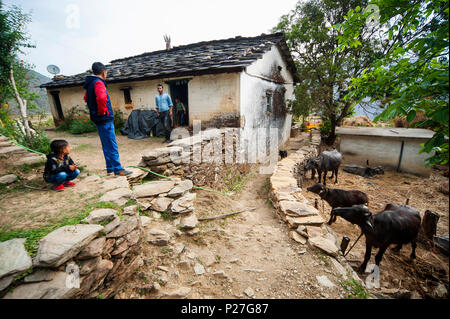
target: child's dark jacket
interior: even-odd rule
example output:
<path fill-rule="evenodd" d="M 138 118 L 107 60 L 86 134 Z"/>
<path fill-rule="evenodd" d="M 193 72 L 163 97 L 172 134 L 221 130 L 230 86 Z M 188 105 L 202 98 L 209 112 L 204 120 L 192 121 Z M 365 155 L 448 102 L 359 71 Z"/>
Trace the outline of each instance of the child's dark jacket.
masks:
<path fill-rule="evenodd" d="M 64 156 L 64 160 L 59 159 L 56 155 L 52 153 L 47 155 L 47 162 L 46 162 L 44 171 L 43 176 L 44 180 L 48 182 L 48 178 L 52 175 L 62 172 L 64 172 L 68 173 L 72 172 L 69 167 L 71 165 L 75 165 L 73 161 L 70 156 L 66 155 Z"/>

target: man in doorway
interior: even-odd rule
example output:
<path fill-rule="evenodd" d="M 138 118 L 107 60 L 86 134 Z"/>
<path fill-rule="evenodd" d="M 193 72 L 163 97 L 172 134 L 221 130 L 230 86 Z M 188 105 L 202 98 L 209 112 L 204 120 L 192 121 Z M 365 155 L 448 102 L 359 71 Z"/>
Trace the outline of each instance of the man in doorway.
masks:
<path fill-rule="evenodd" d="M 171 99 L 169 95 L 163 92 L 163 85 L 158 83 L 157 88 L 158 93 L 155 97 L 155 102 L 156 106 L 155 106 L 157 114 L 160 120 L 163 125 L 165 132 L 165 140 L 162 142 L 165 143 L 170 142 L 171 126 L 171 118 L 173 114 L 173 104 Z"/>
<path fill-rule="evenodd" d="M 175 107 L 178 120 L 178 124 L 179 126 L 183 126 L 184 124 L 184 120 L 186 113 L 186 109 L 184 105 L 179 99 L 180 98 L 176 98 L 175 101 Z"/>
<path fill-rule="evenodd" d="M 85 79 L 84 87 L 86 91 L 85 94 L 84 99 L 88 106 L 90 113 L 90 118 L 96 125 L 99 134 L 106 163 L 106 167 L 108 175 L 113 174 L 120 176 L 126 176 L 133 173 L 124 169 L 120 163 L 118 147 L 115 135 L 114 120 L 114 115 L 109 95 L 106 88 L 106 83 L 107 71 L 105 66 L 100 62 L 96 62 L 92 64 L 92 71 L 94 75 L 87 76 Z"/>

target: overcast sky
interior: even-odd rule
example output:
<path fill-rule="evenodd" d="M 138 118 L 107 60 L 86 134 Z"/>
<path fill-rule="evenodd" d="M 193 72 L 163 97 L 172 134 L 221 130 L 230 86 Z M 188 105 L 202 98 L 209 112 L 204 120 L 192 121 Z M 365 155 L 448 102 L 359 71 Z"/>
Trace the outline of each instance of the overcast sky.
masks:
<path fill-rule="evenodd" d="M 46 69 L 47 65 L 54 64 L 61 68 L 61 74 L 70 75 L 86 71 L 94 61 L 100 61 L 106 64 L 115 59 L 158 50 L 165 49 L 164 34 L 170 35 L 172 46 L 176 46 L 203 41 L 222 39 L 238 36 L 256 36 L 262 33 L 269 33 L 271 28 L 277 24 L 281 15 L 285 14 L 295 7 L 297 0 L 190 0 L 186 1 L 176 0 L 153 1 L 135 0 L 18 0 L 3 0 L 4 5 L 8 6 L 14 4 L 19 5 L 26 13 L 31 11 L 32 21 L 27 27 L 35 48 L 29 50 L 24 59 L 35 65 L 35 70 L 47 76 L 51 76 Z"/>

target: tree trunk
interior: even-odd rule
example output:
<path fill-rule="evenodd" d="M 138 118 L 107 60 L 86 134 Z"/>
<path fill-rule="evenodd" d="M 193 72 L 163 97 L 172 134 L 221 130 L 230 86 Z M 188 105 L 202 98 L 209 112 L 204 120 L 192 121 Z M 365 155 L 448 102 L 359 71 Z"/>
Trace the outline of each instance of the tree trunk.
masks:
<path fill-rule="evenodd" d="M 11 65 L 10 74 L 10 79 L 15 95 L 15 97 L 18 103 L 22 120 L 25 130 L 26 139 L 30 142 L 31 142 L 31 133 L 27 118 L 27 100 L 22 100 L 17 89 L 13 73 L 13 68 Z"/>

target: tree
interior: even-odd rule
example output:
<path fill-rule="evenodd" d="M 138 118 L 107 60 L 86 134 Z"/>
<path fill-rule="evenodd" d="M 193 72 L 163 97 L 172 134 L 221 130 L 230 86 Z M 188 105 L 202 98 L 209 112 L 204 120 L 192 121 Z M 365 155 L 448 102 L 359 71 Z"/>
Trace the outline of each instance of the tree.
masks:
<path fill-rule="evenodd" d="M 412 122 L 415 118 L 418 111 L 423 111 L 427 117 L 426 120 L 415 123 L 416 127 L 426 126 L 432 128 L 435 133 L 431 139 L 424 144 L 420 152 L 433 153 L 431 157 L 427 158 L 427 165 L 448 164 L 449 104 L 449 4 L 446 0 L 374 0 L 369 3 L 378 11 L 376 15 L 379 20 L 379 30 L 384 33 L 387 40 L 382 55 L 372 62 L 365 72 L 352 78 L 351 90 L 347 95 L 347 99 L 359 101 L 369 96 L 372 101 L 379 100 L 383 105 L 384 111 L 374 119 L 391 119 L 397 116 L 406 116 L 408 122 Z M 344 23 L 334 25 L 335 29 L 341 32 L 339 50 L 346 50 L 350 47 L 360 47 L 357 31 L 365 23 L 369 15 L 375 16 L 369 12 L 357 12 L 349 10 Z"/>
<path fill-rule="evenodd" d="M 348 86 L 352 77 L 358 77 L 380 52 L 382 43 L 376 29 L 369 25 L 363 25 L 357 30 L 359 34 L 358 38 L 361 44 L 359 48 L 349 47 L 337 52 L 339 31 L 331 26 L 343 23 L 345 14 L 351 9 L 359 10 L 367 4 L 367 0 L 309 0 L 298 2 L 295 9 L 281 17 L 280 21 L 273 31 L 283 31 L 286 36 L 287 42 L 294 56 L 301 81 L 303 95 L 308 95 L 312 106 L 317 109 L 323 120 L 330 123 L 330 130 L 325 142 L 332 145 L 336 137 L 335 132 L 336 126 L 340 124 L 345 117 L 351 115 L 353 99 L 344 99 L 348 92 Z"/>
<path fill-rule="evenodd" d="M 17 85 L 14 74 L 18 70 L 23 71 L 22 64 L 18 60 L 18 54 L 23 53 L 22 49 L 25 48 L 35 47 L 29 43 L 29 37 L 25 29 L 26 24 L 31 21 L 30 15 L 23 13 L 19 7 L 15 6 L 11 6 L 8 10 L 4 10 L 0 1 L 0 79 L 2 98 L 7 98 L 13 95 L 19 106 L 22 122 L 25 132 L 26 140 L 31 144 L 32 137 L 27 117 L 27 107 L 28 99 L 33 99 L 37 97 L 28 91 L 26 86 L 22 85 Z"/>

